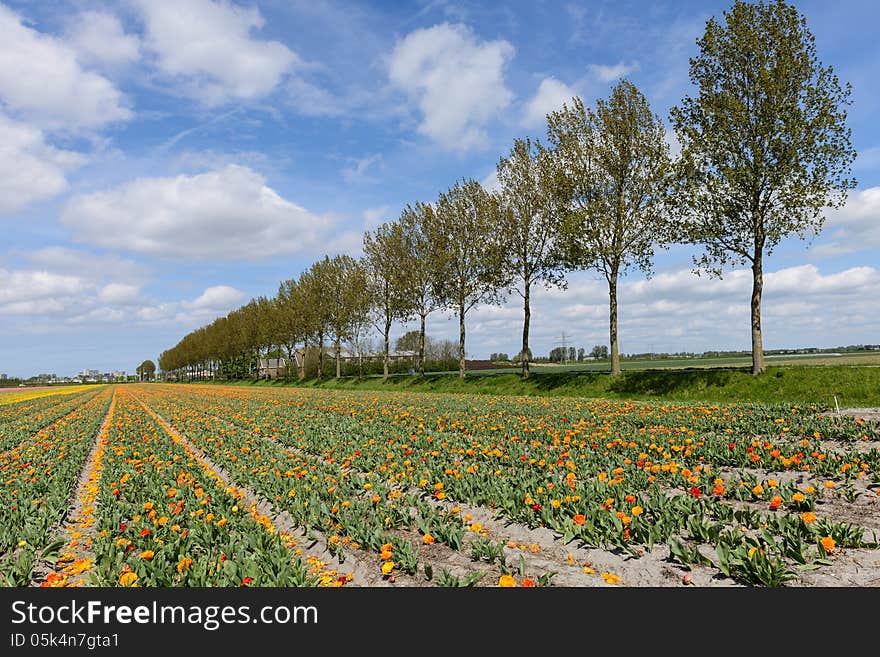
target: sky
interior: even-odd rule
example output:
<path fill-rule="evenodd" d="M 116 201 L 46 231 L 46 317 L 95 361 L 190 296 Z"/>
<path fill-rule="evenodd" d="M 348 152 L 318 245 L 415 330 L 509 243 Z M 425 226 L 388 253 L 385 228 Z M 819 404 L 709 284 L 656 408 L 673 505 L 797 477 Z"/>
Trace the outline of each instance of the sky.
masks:
<path fill-rule="evenodd" d="M 492 188 L 496 164 L 518 137 L 546 138 L 546 114 L 577 94 L 591 105 L 624 76 L 638 86 L 668 128 L 669 109 L 692 91 L 687 64 L 709 17 L 720 17 L 730 3 L 701 0 L 484 3 L 404 0 L 390 2 L 268 0 L 0 0 L 0 342 L 0 372 L 22 377 L 45 372 L 68 376 L 82 369 L 127 370 L 173 346 L 183 335 L 259 295 L 275 295 L 281 280 L 295 277 L 327 253 L 359 255 L 364 231 L 396 218 L 407 202 L 430 202 L 460 178 L 473 178 Z M 843 210 L 827 211 L 824 230 L 811 240 L 786 239 L 765 262 L 764 347 L 769 349 L 880 343 L 880 86 L 879 4 L 869 0 L 795 2 L 807 19 L 821 60 L 853 87 L 849 114 L 858 183 Z M 675 246 L 657 253 L 652 277 L 631 273 L 620 284 L 620 350 L 625 353 L 749 349 L 750 270 L 731 267 L 720 280 L 693 274 L 693 247 Z M 572 272 L 566 288 L 534 291 L 531 348 L 539 356 L 565 341 L 585 348 L 608 343 L 607 287 L 593 272 Z M 467 318 L 467 356 L 486 359 L 490 352 L 518 353 L 521 341 L 522 303 L 514 293 L 503 306 L 477 306 Z M 429 315 L 427 332 L 433 338 L 457 338 L 458 325 L 447 312 Z M 394 326 L 393 337 L 416 326 Z"/>

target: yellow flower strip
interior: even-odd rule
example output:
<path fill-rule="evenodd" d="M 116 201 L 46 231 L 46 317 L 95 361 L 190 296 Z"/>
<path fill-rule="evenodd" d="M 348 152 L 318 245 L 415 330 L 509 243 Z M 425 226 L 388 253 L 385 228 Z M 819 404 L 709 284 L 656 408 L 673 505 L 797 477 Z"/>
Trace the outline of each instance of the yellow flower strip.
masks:
<path fill-rule="evenodd" d="M 108 434 L 116 403 L 116 392 L 114 391 L 110 407 L 99 436 L 97 449 L 93 453 L 85 468 L 89 479 L 78 489 L 77 496 L 81 506 L 79 517 L 70 519 L 65 529 L 69 537 L 68 543 L 61 552 L 55 571 L 47 576 L 42 586 L 54 587 L 79 586 L 83 584 L 86 574 L 91 568 L 94 560 L 87 558 L 78 558 L 89 549 L 92 539 L 88 534 L 94 524 L 95 501 L 98 494 L 103 458 L 108 442 Z"/>
<path fill-rule="evenodd" d="M 56 395 L 65 395 L 77 393 L 89 389 L 95 389 L 99 386 L 91 385 L 83 385 L 81 386 L 68 386 L 56 388 L 49 388 L 23 391 L 0 392 L 0 406 L 22 401 L 26 401 L 34 399 Z"/>

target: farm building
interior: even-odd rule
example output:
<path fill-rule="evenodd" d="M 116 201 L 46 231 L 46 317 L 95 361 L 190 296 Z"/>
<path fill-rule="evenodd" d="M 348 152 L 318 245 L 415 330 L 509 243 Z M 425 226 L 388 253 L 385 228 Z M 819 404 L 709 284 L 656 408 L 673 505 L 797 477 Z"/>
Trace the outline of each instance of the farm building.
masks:
<path fill-rule="evenodd" d="M 283 358 L 259 358 L 259 376 L 262 378 L 274 378 L 286 374 L 287 370 L 287 360 Z"/>

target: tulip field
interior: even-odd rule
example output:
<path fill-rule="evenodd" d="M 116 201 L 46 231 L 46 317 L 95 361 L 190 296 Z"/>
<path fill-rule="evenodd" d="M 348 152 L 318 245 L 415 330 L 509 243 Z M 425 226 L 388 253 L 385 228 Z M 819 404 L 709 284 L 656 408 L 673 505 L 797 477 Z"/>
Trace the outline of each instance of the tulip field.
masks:
<path fill-rule="evenodd" d="M 795 405 L 616 402 L 591 399 L 252 388 L 173 384 L 141 384 L 98 387 L 0 402 L 0 584 L 8 586 L 704 586 L 880 586 L 880 428 L 876 422 L 821 413 L 819 408 Z"/>

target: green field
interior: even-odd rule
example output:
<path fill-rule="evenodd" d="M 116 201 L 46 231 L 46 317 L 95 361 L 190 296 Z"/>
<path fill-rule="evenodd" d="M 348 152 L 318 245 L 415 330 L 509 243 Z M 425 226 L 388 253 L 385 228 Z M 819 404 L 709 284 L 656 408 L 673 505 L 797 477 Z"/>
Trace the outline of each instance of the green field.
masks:
<path fill-rule="evenodd" d="M 620 377 L 613 378 L 606 373 L 573 367 L 535 368 L 531 377 L 524 382 L 513 369 L 470 372 L 464 381 L 450 373 L 431 373 L 422 378 L 404 375 L 391 376 L 386 382 L 379 377 L 329 379 L 304 381 L 238 382 L 239 385 L 294 386 L 333 389 L 398 390 L 456 393 L 476 393 L 512 395 L 567 396 L 618 399 L 728 402 L 783 402 L 813 404 L 829 409 L 835 408 L 835 396 L 839 407 L 880 407 L 880 367 L 845 365 L 798 365 L 770 366 L 765 373 L 755 378 L 747 368 L 707 366 L 686 368 L 626 369 Z"/>

